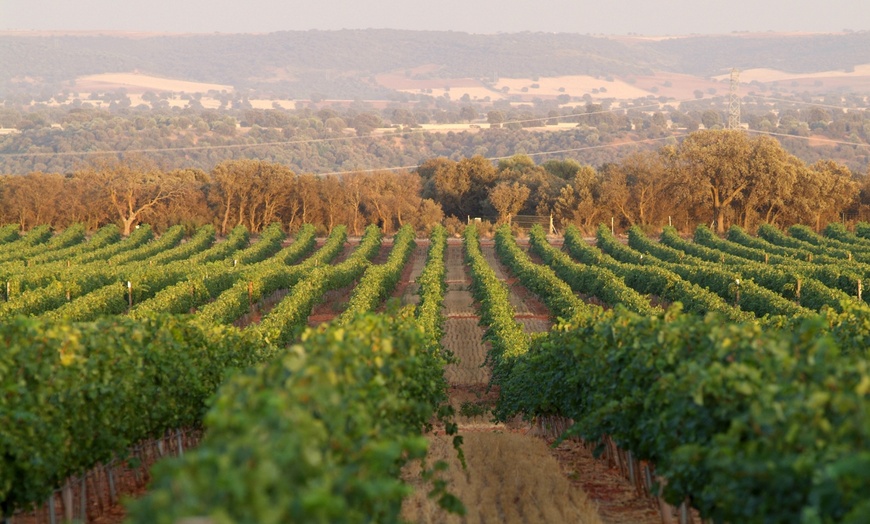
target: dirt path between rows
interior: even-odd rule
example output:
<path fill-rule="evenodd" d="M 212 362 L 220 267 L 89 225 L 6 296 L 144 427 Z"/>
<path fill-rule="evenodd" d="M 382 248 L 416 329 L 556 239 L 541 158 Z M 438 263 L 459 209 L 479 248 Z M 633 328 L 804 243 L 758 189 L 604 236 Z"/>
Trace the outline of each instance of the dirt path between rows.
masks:
<path fill-rule="evenodd" d="M 418 239 L 415 240 L 416 246 L 405 266 L 395 288 L 391 294 L 390 299 L 398 299 L 402 307 L 412 304 L 416 306 L 419 302 L 419 285 L 417 281 L 426 264 L 428 251 L 430 244 L 429 239 Z M 377 312 L 383 312 L 387 303 L 383 303 Z"/>
<path fill-rule="evenodd" d="M 545 522 L 600 523 L 596 510 L 580 488 L 570 483 L 544 440 L 527 435 L 529 425 L 518 421 L 507 425 L 493 423 L 487 410 L 497 398 L 497 392 L 488 390 L 489 371 L 484 365 L 487 346 L 482 341 L 484 328 L 478 325 L 477 311 L 469 289 L 471 281 L 464 262 L 462 246 L 458 239 L 449 239 L 447 251 L 447 289 L 444 300 L 445 334 L 442 343 L 460 360 L 446 367 L 445 374 L 451 385 L 450 401 L 459 414 L 457 418 L 464 441 L 463 447 L 468 468 L 462 468 L 452 447 L 450 438 L 442 435 L 430 435 L 430 461 L 443 460 L 450 466 L 444 474 L 448 482 L 448 489 L 462 500 L 468 513 L 464 516 L 448 515 L 426 496 L 426 488 L 419 478 L 419 466 L 412 466 L 404 472 L 406 479 L 418 488 L 413 496 L 403 505 L 403 518 L 413 522 L 482 523 L 522 522 L 526 523 Z"/>
<path fill-rule="evenodd" d="M 447 514 L 425 496 L 425 487 L 419 479 L 418 465 L 405 470 L 405 478 L 419 489 L 403 506 L 403 518 L 413 522 L 479 523 L 483 522 L 649 524 L 661 522 L 653 501 L 636 495 L 628 482 L 602 461 L 595 459 L 588 449 L 576 442 L 566 442 L 554 449 L 552 436 L 534 436 L 539 432 L 529 423 L 517 419 L 505 425 L 492 422 L 489 410 L 498 398 L 498 391 L 487 387 L 490 375 L 485 363 L 487 345 L 483 341 L 484 327 L 479 326 L 476 306 L 470 292 L 471 279 L 464 262 L 461 242 L 451 238 L 447 251 L 447 289 L 444 300 L 445 334 L 442 343 L 460 360 L 444 369 L 450 385 L 450 401 L 456 411 L 468 467 L 463 471 L 448 437 L 438 434 L 430 436 L 430 461 L 444 460 L 450 466 L 445 474 L 450 490 L 462 500 L 468 512 L 464 517 Z M 507 283 L 517 319 L 527 332 L 546 331 L 550 326 L 547 308 L 513 278 L 498 260 L 491 241 L 483 241 L 481 247 L 485 257 L 498 276 Z"/>

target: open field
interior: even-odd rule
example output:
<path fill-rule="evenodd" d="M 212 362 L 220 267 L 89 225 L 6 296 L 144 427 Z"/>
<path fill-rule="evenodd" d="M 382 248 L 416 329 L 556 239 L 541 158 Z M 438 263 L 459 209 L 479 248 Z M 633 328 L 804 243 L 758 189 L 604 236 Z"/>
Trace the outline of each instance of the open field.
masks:
<path fill-rule="evenodd" d="M 854 79 L 859 78 L 870 77 L 870 64 L 858 65 L 851 71 L 839 71 L 835 70 L 810 73 L 794 73 L 768 68 L 758 68 L 741 71 L 740 75 L 741 81 L 750 82 L 756 81 L 763 83 L 768 83 L 804 79 L 820 80 L 832 79 L 849 78 Z M 730 75 L 721 75 L 714 78 L 718 80 L 727 80 Z"/>
<path fill-rule="evenodd" d="M 542 98 L 555 98 L 563 94 L 575 97 L 581 97 L 588 94 L 594 98 L 634 99 L 646 96 L 651 93 L 619 79 L 608 80 L 585 75 L 531 78 L 501 78 L 495 83 L 488 86 L 476 79 L 462 78 L 416 80 L 396 74 L 378 76 L 377 81 L 385 87 L 408 93 L 425 93 L 437 97 L 448 95 L 455 100 L 467 95 L 472 100 L 500 100 L 517 96 L 523 99 Z"/>
<path fill-rule="evenodd" d="M 647 75 L 614 76 L 606 78 L 580 75 L 528 78 L 500 78 L 490 86 L 476 78 L 436 78 L 420 79 L 397 72 L 375 76 L 375 82 L 386 88 L 411 94 L 425 94 L 435 97 L 449 96 L 453 101 L 467 96 L 471 101 L 484 102 L 510 99 L 514 104 L 527 103 L 536 99 L 553 99 L 566 94 L 573 100 L 568 105 L 577 104 L 579 99 L 606 100 L 634 100 L 647 97 L 666 97 L 680 101 L 697 99 L 699 91 L 705 97 L 727 95 L 729 88 L 729 73 L 707 78 L 684 74 L 660 71 Z M 205 94 L 211 91 L 233 93 L 232 85 L 203 83 L 188 80 L 163 78 L 134 72 L 118 72 L 84 76 L 76 79 L 72 87 L 80 99 L 85 100 L 91 95 L 122 90 L 126 92 L 133 106 L 151 104 L 140 96 L 146 92 L 186 94 Z M 775 87 L 782 91 L 859 90 L 870 87 L 870 64 L 855 67 L 853 71 L 829 71 L 810 73 L 794 73 L 768 68 L 759 68 L 742 71 L 740 76 L 743 93 L 754 90 L 760 85 Z M 292 109 L 305 100 L 283 99 L 250 99 L 251 106 L 258 109 L 269 109 L 276 107 Z M 202 96 L 199 100 L 204 108 L 218 108 L 221 102 L 208 96 Z M 186 107 L 190 102 L 173 95 L 166 100 L 171 107 Z M 326 100 L 323 105 L 347 105 L 350 101 Z M 92 104 L 100 107 L 107 104 L 99 100 L 86 100 Z M 387 105 L 381 101 L 370 101 L 379 107 Z"/>
<path fill-rule="evenodd" d="M 195 82 L 179 79 L 162 78 L 134 72 L 127 73 L 107 73 L 80 77 L 75 81 L 74 88 L 81 92 L 108 92 L 123 89 L 130 93 L 143 93 L 147 91 L 162 91 L 192 93 L 202 93 L 210 91 L 232 91 L 233 87 L 229 85 L 214 84 Z"/>

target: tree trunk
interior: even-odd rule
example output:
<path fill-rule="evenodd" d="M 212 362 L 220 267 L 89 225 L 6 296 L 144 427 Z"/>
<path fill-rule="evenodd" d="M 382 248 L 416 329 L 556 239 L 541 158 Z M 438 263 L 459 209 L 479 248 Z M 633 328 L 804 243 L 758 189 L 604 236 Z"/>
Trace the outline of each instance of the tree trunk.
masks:
<path fill-rule="evenodd" d="M 136 219 L 136 215 L 133 215 L 122 219 L 123 227 L 123 236 L 129 237 L 132 231 L 132 226 Z"/>
<path fill-rule="evenodd" d="M 228 223 L 231 211 L 232 205 L 232 195 L 228 195 L 224 212 L 224 214 L 221 226 L 221 235 L 226 235 L 227 231 Z"/>
<path fill-rule="evenodd" d="M 716 225 L 716 232 L 723 235 L 725 231 L 724 224 L 724 216 L 722 212 L 722 203 L 718 189 L 714 185 L 711 189 L 713 213 L 713 218 Z"/>

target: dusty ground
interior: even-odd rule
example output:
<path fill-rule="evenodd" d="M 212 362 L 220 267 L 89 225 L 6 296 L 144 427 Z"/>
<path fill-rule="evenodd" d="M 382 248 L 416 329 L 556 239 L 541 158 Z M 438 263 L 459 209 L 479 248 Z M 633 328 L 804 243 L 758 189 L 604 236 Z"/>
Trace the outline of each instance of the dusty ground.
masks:
<path fill-rule="evenodd" d="M 319 302 L 313 308 L 309 317 L 308 326 L 315 327 L 325 322 L 329 322 L 342 313 L 346 308 L 349 300 L 358 282 L 358 280 L 345 287 L 327 291 Z M 382 240 L 379 252 L 372 259 L 372 264 L 381 264 L 386 261 L 393 246 L 393 242 L 392 238 L 386 238 Z M 340 259 L 336 260 L 333 265 L 342 262 L 351 252 L 345 251 Z"/>
<path fill-rule="evenodd" d="M 431 460 L 446 460 L 449 466 L 450 489 L 461 497 L 468 511 L 465 517 L 446 515 L 431 501 L 424 497 L 415 497 L 404 506 L 403 516 L 413 522 L 424 523 L 434 522 L 463 523 L 599 523 L 595 508 L 579 488 L 572 485 L 558 469 L 558 464 L 550 454 L 544 442 L 525 435 L 502 431 L 466 432 L 463 447 L 467 461 L 467 468 L 463 469 L 456 458 L 449 438 L 444 436 L 432 437 L 430 447 Z"/>
<path fill-rule="evenodd" d="M 390 298 L 399 300 L 402 306 L 419 303 L 419 286 L 417 279 L 426 265 L 429 243 L 429 239 L 416 239 L 417 246 L 409 259 L 406 263 L 401 276 L 394 289 Z M 384 311 L 384 304 L 378 311 Z"/>
<path fill-rule="evenodd" d="M 626 524 L 633 523 L 656 523 L 661 522 L 654 501 L 637 495 L 627 481 L 578 442 L 568 441 L 556 448 L 552 447 L 554 432 L 518 419 L 504 425 L 492 422 L 490 411 L 498 399 L 498 389 L 488 387 L 489 371 L 484 365 L 486 346 L 482 341 L 484 328 L 477 325 L 476 307 L 469 291 L 470 277 L 464 263 L 461 243 L 451 238 L 447 252 L 447 290 L 443 309 L 446 316 L 444 346 L 453 351 L 460 361 L 447 367 L 446 375 L 451 384 L 450 403 L 456 409 L 468 467 L 463 471 L 447 437 L 437 432 L 431 436 L 430 460 L 444 460 L 450 466 L 445 474 L 450 490 L 462 500 L 469 513 L 463 517 L 446 514 L 425 496 L 426 488 L 418 477 L 418 464 L 406 469 L 403 476 L 419 490 L 403 507 L 403 517 L 412 522 L 549 522 Z M 482 251 L 497 275 L 508 283 L 517 318 L 529 333 L 549 329 L 548 311 L 538 300 L 513 278 L 497 259 L 492 242 L 483 241 Z"/>
<path fill-rule="evenodd" d="M 446 375 L 451 384 L 450 401 L 459 414 L 457 421 L 463 438 L 467 469 L 461 467 L 448 437 L 438 434 L 430 436 L 430 460 L 444 460 L 450 467 L 444 474 L 450 490 L 462 500 L 467 510 L 465 517 L 447 514 L 426 497 L 426 489 L 419 477 L 419 465 L 413 465 L 404 472 L 405 478 L 419 489 L 403 506 L 403 517 L 412 522 L 548 522 L 601 523 L 594 502 L 590 501 L 580 486 L 568 478 L 545 440 L 528 435 L 530 424 L 517 420 L 507 425 L 492 423 L 489 411 L 497 399 L 498 391 L 488 388 L 489 370 L 483 366 L 486 352 L 482 339 L 484 328 L 479 326 L 474 302 L 469 291 L 470 277 L 464 263 L 461 243 L 451 238 L 447 251 L 447 277 L 448 289 L 445 295 L 444 312 L 446 316 L 444 346 L 454 352 L 460 362 L 447 366 Z M 533 303 L 531 307 L 513 292 L 512 299 L 527 318 L 527 330 L 547 329 L 546 313 L 540 320 L 540 304 Z M 491 244 L 483 248 L 487 257 L 493 256 Z M 503 268 L 496 266 L 501 277 L 506 277 Z"/>

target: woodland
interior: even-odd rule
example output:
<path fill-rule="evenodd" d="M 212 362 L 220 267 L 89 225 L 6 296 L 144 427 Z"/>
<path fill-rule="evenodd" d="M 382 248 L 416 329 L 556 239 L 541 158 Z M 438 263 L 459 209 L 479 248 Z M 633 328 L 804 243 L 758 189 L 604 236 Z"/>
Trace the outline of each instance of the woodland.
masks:
<path fill-rule="evenodd" d="M 611 222 L 621 230 L 636 225 L 653 231 L 669 224 L 689 233 L 699 224 L 708 224 L 721 233 L 732 224 L 751 230 L 765 222 L 783 227 L 799 223 L 819 229 L 829 222 L 867 216 L 870 194 L 865 177 L 855 178 L 847 166 L 828 159 L 808 164 L 789 153 L 775 139 L 735 130 L 702 130 L 689 134 L 681 143 L 632 153 L 621 160 L 596 168 L 573 159 L 551 160 L 538 164 L 528 155 L 517 154 L 495 162 L 479 155 L 457 159 L 432 157 L 409 169 L 356 172 L 319 176 L 296 172 L 281 163 L 253 159 L 224 160 L 208 171 L 195 168 L 163 170 L 145 158 L 102 158 L 67 174 L 37 172 L 0 178 L 0 223 L 17 223 L 24 230 L 43 223 L 59 229 L 78 222 L 93 230 L 113 221 L 128 235 L 137 224 L 146 223 L 160 230 L 179 223 L 192 228 L 211 222 L 223 235 L 239 224 L 256 233 L 276 220 L 292 231 L 308 222 L 325 232 L 345 223 L 352 234 L 360 234 L 367 223 L 377 223 L 386 234 L 408 223 L 423 232 L 444 221 L 454 232 L 471 217 L 503 224 L 518 215 L 552 216 L 557 229 L 572 225 L 591 233 L 599 223 Z"/>
<path fill-rule="evenodd" d="M 723 232 L 732 223 L 751 230 L 762 223 L 823 225 L 828 221 L 870 220 L 867 174 L 870 167 L 870 118 L 866 113 L 867 93 L 820 85 L 747 82 L 741 89 L 742 131 L 728 131 L 727 82 L 716 81 L 684 101 L 652 94 L 634 99 L 607 98 L 606 86 L 588 92 L 536 97 L 529 92 L 484 99 L 388 89 L 375 78 L 380 74 L 397 75 L 414 81 L 465 78 L 492 87 L 499 76 L 535 80 L 540 76 L 591 75 L 606 85 L 616 77 L 627 83 L 657 72 L 692 75 L 709 82 L 731 68 L 776 67 L 796 73 L 838 69 L 847 72 L 870 62 L 870 34 L 697 36 L 669 39 L 607 38 L 584 35 L 529 33 L 499 35 L 369 30 L 284 32 L 262 35 L 93 35 L 0 36 L 0 220 L 26 229 L 43 222 L 58 228 L 81 222 L 91 230 L 115 221 L 127 232 L 144 221 L 161 231 L 174 222 L 194 227 L 211 222 L 223 233 L 240 224 L 255 232 L 278 220 L 290 231 L 309 221 L 325 232 L 344 222 L 357 235 L 367 223 L 378 223 L 387 234 L 408 223 L 423 231 L 442 221 L 455 228 L 474 216 L 497 224 L 518 215 L 552 216 L 556 229 L 574 225 L 590 234 L 601 221 L 622 229 L 637 225 L 652 231 L 670 224 L 687 233 L 703 223 Z M 230 91 L 190 92 L 108 90 L 79 93 L 76 82 L 82 75 L 124 71 L 233 86 Z M 271 98 L 275 100 L 268 110 L 253 104 Z"/>
<path fill-rule="evenodd" d="M 7 102 L 0 110 L 0 127 L 14 131 L 0 136 L 0 173 L 73 172 L 99 151 L 146 151 L 150 159 L 165 168 L 186 167 L 210 170 L 220 161 L 253 158 L 286 165 L 298 173 L 325 173 L 417 165 L 429 158 L 443 156 L 456 160 L 480 154 L 491 159 L 526 153 L 541 161 L 571 158 L 596 167 L 617 161 L 639 149 L 651 150 L 701 128 L 722 129 L 728 117 L 719 100 L 695 100 L 660 108 L 660 102 L 646 98 L 618 103 L 589 101 L 563 107 L 558 100 L 517 105 L 504 101 L 486 105 L 428 97 L 411 104 L 395 102 L 380 108 L 360 100 L 347 107 L 317 106 L 294 109 L 256 109 L 237 95 L 226 94 L 224 109 L 169 108 L 164 95 L 153 94 L 155 107 L 128 108 L 129 99 L 122 93 L 103 94 L 111 106 L 100 109 L 85 101 L 58 108 L 40 104 L 25 108 Z M 750 132 L 776 134 L 786 150 L 808 163 L 831 158 L 847 166 L 857 175 L 867 174 L 870 158 L 870 116 L 863 110 L 833 109 L 822 101 L 815 105 L 796 97 L 774 103 L 747 99 L 743 104 L 743 118 Z M 419 128 L 423 124 L 479 124 L 477 129 L 428 133 Z M 838 98 L 838 102 L 858 106 L 864 98 Z"/>

